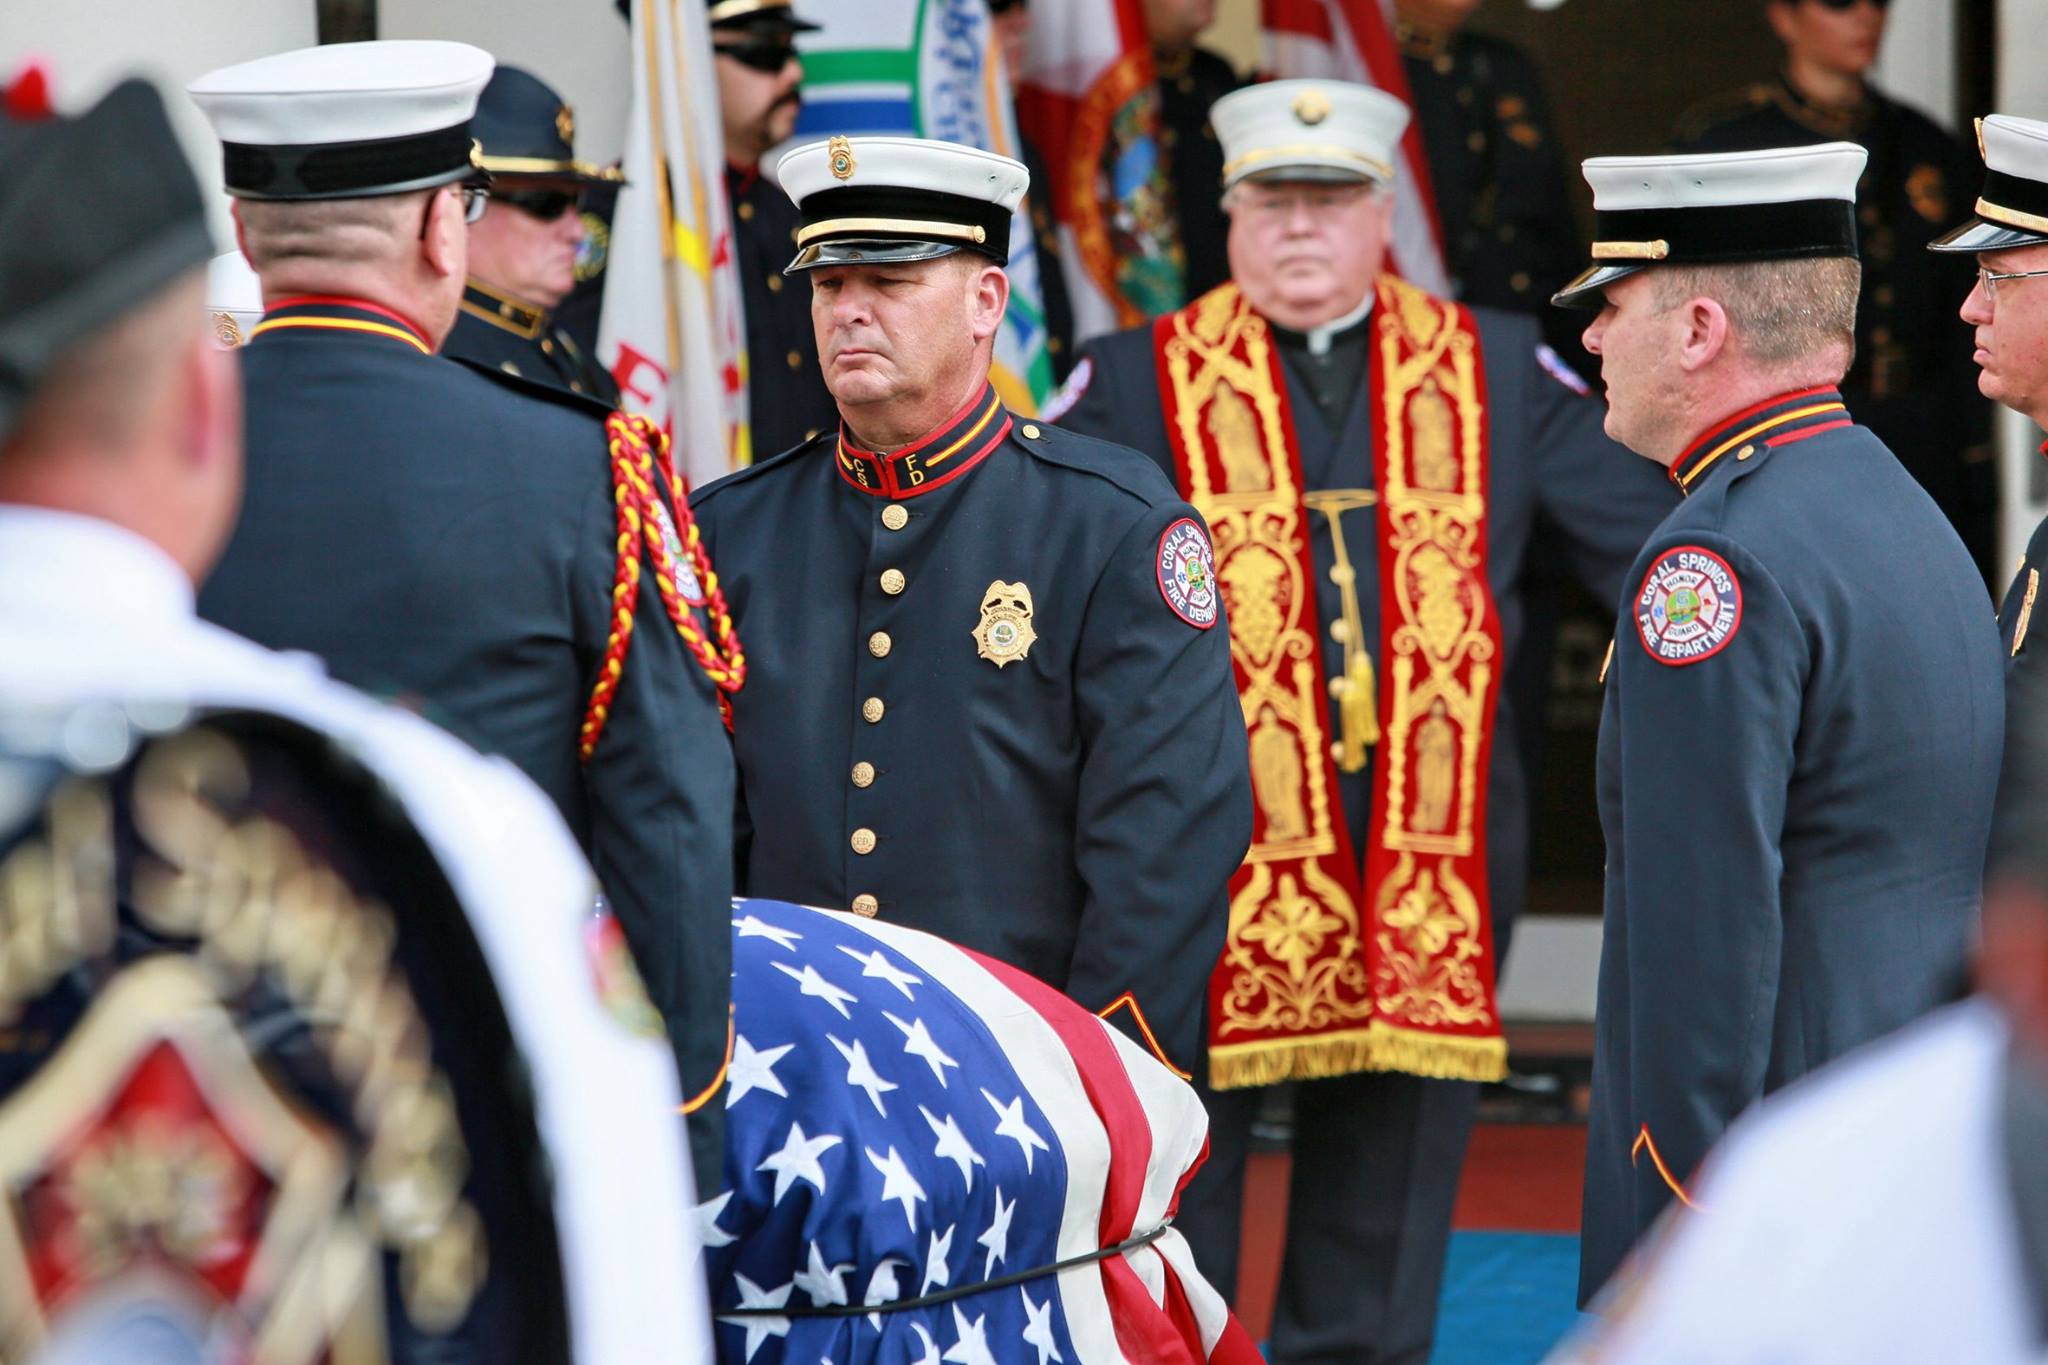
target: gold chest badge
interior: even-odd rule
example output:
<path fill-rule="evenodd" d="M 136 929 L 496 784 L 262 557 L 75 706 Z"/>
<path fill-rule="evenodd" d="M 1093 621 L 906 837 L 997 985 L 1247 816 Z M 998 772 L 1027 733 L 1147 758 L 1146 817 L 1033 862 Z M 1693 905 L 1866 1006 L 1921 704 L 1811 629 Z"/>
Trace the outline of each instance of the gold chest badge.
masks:
<path fill-rule="evenodd" d="M 980 620 L 972 633 L 977 645 L 978 657 L 990 660 L 1000 668 L 1013 661 L 1025 658 L 1036 637 L 1032 624 L 1033 604 L 1029 587 L 1021 582 L 1011 584 L 996 579 L 987 589 L 980 605 Z"/>

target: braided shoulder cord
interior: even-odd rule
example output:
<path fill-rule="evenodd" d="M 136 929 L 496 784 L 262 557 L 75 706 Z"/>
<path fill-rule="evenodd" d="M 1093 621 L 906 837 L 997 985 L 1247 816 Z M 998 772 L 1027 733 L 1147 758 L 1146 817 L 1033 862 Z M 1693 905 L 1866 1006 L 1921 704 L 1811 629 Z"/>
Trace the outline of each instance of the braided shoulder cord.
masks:
<path fill-rule="evenodd" d="M 644 544 L 653 563 L 657 590 L 669 617 L 700 666 L 718 689 L 722 713 L 729 704 L 726 697 L 744 684 L 745 658 L 698 528 L 671 463 L 667 436 L 642 416 L 615 412 L 607 420 L 608 446 L 617 508 L 616 568 L 612 597 L 611 624 L 601 666 L 579 734 L 579 754 L 588 762 L 603 732 L 631 644 L 641 571 L 640 547 Z M 680 539 L 706 596 L 704 606 L 718 637 L 716 645 L 706 636 L 674 584 L 675 565 L 661 528 L 663 506 L 654 482 L 658 467 Z"/>

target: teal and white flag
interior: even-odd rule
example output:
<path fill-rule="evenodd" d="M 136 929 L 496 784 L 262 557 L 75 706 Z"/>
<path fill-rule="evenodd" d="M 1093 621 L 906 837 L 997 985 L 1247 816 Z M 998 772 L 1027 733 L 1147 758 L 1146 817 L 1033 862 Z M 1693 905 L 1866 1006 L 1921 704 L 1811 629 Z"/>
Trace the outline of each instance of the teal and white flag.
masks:
<path fill-rule="evenodd" d="M 869 0 L 858 6 L 814 3 L 797 6 L 804 17 L 823 26 L 801 38 L 804 102 L 791 146 L 839 135 L 888 134 L 925 137 L 965 144 L 1023 160 L 1010 89 L 985 0 Z M 1054 389 L 1038 262 L 1026 199 L 1013 224 L 1008 267 L 1011 295 L 1003 329 L 998 335 L 991 378 L 1007 407 L 1033 416 Z M 1033 184 L 1029 195 L 1050 194 L 1050 187 Z"/>

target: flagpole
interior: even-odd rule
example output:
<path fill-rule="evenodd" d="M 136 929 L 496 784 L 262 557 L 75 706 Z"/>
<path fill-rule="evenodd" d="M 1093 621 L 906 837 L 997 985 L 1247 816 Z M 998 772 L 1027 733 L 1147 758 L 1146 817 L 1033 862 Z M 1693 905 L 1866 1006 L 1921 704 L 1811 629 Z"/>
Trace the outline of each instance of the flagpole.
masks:
<path fill-rule="evenodd" d="M 680 323 L 675 271 L 674 219 L 668 161 L 664 150 L 659 43 L 656 28 L 660 22 L 659 7 L 668 5 L 670 32 L 674 26 L 673 6 L 676 0 L 638 0 L 648 8 L 644 42 L 647 72 L 646 98 L 660 229 L 660 243 L 663 266 L 663 301 L 667 332 L 667 376 L 671 394 L 670 427 L 675 426 L 674 393 L 681 357 Z"/>

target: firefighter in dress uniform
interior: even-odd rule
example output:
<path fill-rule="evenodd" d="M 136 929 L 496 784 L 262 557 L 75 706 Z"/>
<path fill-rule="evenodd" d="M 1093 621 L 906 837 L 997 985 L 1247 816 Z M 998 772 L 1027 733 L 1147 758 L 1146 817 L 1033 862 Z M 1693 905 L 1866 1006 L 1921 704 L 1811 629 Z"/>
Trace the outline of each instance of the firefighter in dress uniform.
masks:
<path fill-rule="evenodd" d="M 0 1127 L 11 1194 L 0 1211 L 0 1353 L 61 1364 L 252 1358 L 281 1340 L 317 1359 L 657 1360 L 705 1358 L 711 1339 L 701 1299 L 675 1291 L 691 1271 L 690 1186 L 669 1049 L 606 1016 L 584 947 L 594 878 L 558 815 L 530 781 L 421 721 L 198 619 L 192 597 L 232 529 L 243 470 L 237 366 L 200 310 L 209 244 L 203 199 L 156 91 L 127 80 L 78 117 L 52 116 L 19 91 L 0 91 L 0 354 L 0 807 L 0 900 L 7 930 L 0 986 Z"/>
<path fill-rule="evenodd" d="M 1995 564 L 1998 488 L 1990 444 L 1990 406 L 1980 396 L 1954 303 L 1972 284 L 1963 262 L 1924 251 L 1970 201 L 1973 177 L 1964 145 L 1925 114 L 1878 91 L 1866 78 L 1884 36 L 1886 0 L 1767 0 L 1765 14 L 1787 53 L 1781 74 L 1704 102 L 1681 117 L 1671 150 L 1717 152 L 1845 140 L 1865 147 L 1869 157 L 1857 190 L 1862 288 L 1858 304 L 1855 358 L 1842 389 L 1858 419 L 1883 440 L 1942 508 L 1994 588 L 2007 567 Z"/>
<path fill-rule="evenodd" d="M 469 274 L 456 323 L 441 353 L 617 404 L 620 393 L 610 374 L 554 317 L 554 311 L 573 291 L 584 242 L 583 198 L 588 186 L 620 183 L 620 171 L 592 166 L 574 158 L 574 112 L 542 80 L 519 68 L 498 66 L 481 95 L 471 130 L 482 148 L 482 163 L 492 176 L 491 195 L 481 217 L 469 229 Z"/>
<path fill-rule="evenodd" d="M 1604 687 L 1598 793 L 1608 861 L 1581 1257 L 1581 1298 L 1597 1291 L 1743 1108 L 1819 1065 L 1936 1007 L 1955 991 L 1974 935 L 2002 734 L 2002 683 L 1996 633 L 1968 552 L 1932 500 L 1845 401 L 1839 387 L 1852 355 L 1858 286 L 1856 193 L 1866 152 L 1842 142 L 1721 154 L 1598 158 L 1584 164 L 1598 214 L 1592 266 L 1557 296 L 1560 304 L 1600 309 L 1584 336 L 1607 381 L 1610 434 L 1662 468 L 1685 495 L 1631 566 Z"/>
<path fill-rule="evenodd" d="M 457 315 L 466 273 L 465 201 L 481 203 L 470 118 L 492 67 L 488 54 L 459 43 L 379 42 L 302 49 L 209 73 L 189 89 L 222 140 L 239 241 L 261 280 L 267 311 L 242 350 L 249 466 L 244 516 L 199 601 L 202 616 L 265 644 L 315 653 L 345 682 L 407 697 L 487 751 L 505 755 L 550 795 L 591 856 L 670 1034 L 697 1117 L 690 1128 L 703 1184 L 720 1170 L 719 1110 L 700 1101 L 714 1092 L 728 1048 L 731 767 L 715 696 L 743 679 L 744 664 L 716 605 L 716 585 L 642 425 L 556 386 L 435 356 Z M 331 89 L 375 93 L 343 101 L 323 97 Z"/>
<path fill-rule="evenodd" d="M 743 638 L 751 633 L 748 688 L 733 700 L 733 743 L 741 778 L 737 876 L 744 893 L 854 910 L 939 934 L 1038 976 L 1089 1008 L 1115 1014 L 1185 1073 L 1199 1051 L 1208 967 L 1225 931 L 1224 886 L 1244 847 L 1251 813 L 1243 728 L 1232 692 L 1223 615 L 1205 524 L 1144 458 L 1010 415 L 986 378 L 1008 291 L 1001 268 L 1027 172 L 1014 160 L 955 144 L 895 137 L 834 138 L 789 152 L 777 172 L 802 214 L 790 281 L 810 287 L 818 346 L 843 419 L 832 433 L 704 487 L 692 500 Z"/>
<path fill-rule="evenodd" d="M 753 455 L 764 457 L 782 452 L 836 425 L 838 414 L 819 368 L 805 291 L 782 271 L 795 248 L 799 219 L 787 194 L 762 171 L 762 158 L 791 137 L 801 103 L 802 68 L 795 44 L 795 36 L 818 26 L 797 17 L 787 0 L 711 0 L 709 10 L 726 156 L 726 176 L 747 338 L 750 439 Z"/>
<path fill-rule="evenodd" d="M 1289 1239 L 1272 1342 L 1275 1360 L 1426 1360 L 1475 1086 L 1505 1069 L 1492 981 L 1527 878 L 1526 807 L 1511 695 L 1496 695 L 1522 644 L 1521 589 L 1539 516 L 1563 528 L 1573 568 L 1603 598 L 1618 594 L 1623 569 L 1676 496 L 1600 433 L 1601 411 L 1525 317 L 1450 304 L 1383 275 L 1393 157 L 1408 114 L 1393 97 L 1343 82 L 1287 81 L 1246 88 L 1218 102 L 1234 281 L 1161 320 L 1083 348 L 1093 377 L 1064 421 L 1071 429 L 1140 448 L 1176 479 L 1215 530 L 1260 817 L 1251 854 L 1233 882 L 1230 942 L 1212 983 L 1209 1065 L 1212 1159 L 1184 1197 L 1180 1221 L 1217 1284 L 1234 1285 L 1246 1140 L 1264 1084 L 1298 1077 Z"/>

